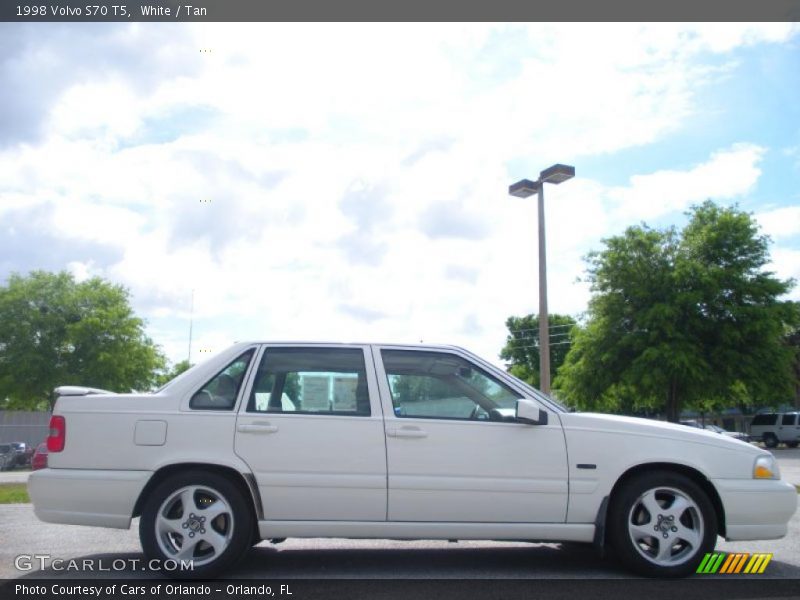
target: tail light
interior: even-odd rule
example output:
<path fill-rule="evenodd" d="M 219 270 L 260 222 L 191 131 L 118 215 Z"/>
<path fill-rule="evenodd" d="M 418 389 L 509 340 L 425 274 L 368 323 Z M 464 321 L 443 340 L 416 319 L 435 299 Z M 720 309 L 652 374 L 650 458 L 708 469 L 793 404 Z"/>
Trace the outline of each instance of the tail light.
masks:
<path fill-rule="evenodd" d="M 52 415 L 50 421 L 49 428 L 49 435 L 47 439 L 47 447 L 49 452 L 60 452 L 64 449 L 66 433 L 66 425 L 64 416 Z"/>

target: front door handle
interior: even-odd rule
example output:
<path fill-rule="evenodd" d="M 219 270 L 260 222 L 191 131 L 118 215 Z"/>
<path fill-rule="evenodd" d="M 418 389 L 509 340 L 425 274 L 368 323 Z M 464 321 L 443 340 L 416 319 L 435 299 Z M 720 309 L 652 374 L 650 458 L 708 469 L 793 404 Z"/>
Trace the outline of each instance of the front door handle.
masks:
<path fill-rule="evenodd" d="M 278 427 L 267 422 L 262 423 L 257 422 L 250 424 L 239 424 L 237 427 L 237 431 L 243 433 L 265 434 L 270 433 L 274 433 L 278 431 Z"/>
<path fill-rule="evenodd" d="M 416 427 L 404 427 L 400 428 L 386 428 L 386 434 L 391 437 L 406 438 L 424 438 L 428 436 L 427 432 Z"/>

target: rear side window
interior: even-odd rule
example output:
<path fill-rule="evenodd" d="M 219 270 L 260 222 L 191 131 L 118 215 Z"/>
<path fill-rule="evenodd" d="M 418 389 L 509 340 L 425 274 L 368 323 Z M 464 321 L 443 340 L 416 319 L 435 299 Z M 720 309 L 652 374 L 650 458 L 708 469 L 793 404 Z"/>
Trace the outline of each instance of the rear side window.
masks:
<path fill-rule="evenodd" d="M 233 410 L 243 379 L 255 350 L 251 349 L 238 357 L 204 385 L 201 389 L 194 394 L 190 401 L 190 408 L 197 410 Z"/>
<path fill-rule="evenodd" d="M 751 424 L 753 426 L 758 426 L 775 425 L 777 418 L 777 414 L 761 414 L 755 416 Z"/>
<path fill-rule="evenodd" d="M 787 426 L 795 425 L 797 417 L 797 415 L 795 414 L 784 414 L 782 417 L 782 423 L 780 424 Z"/>
<path fill-rule="evenodd" d="M 369 416 L 371 412 L 363 350 L 347 348 L 267 348 L 259 365 L 248 403 L 248 412 L 265 413 L 292 413 L 330 415 Z"/>

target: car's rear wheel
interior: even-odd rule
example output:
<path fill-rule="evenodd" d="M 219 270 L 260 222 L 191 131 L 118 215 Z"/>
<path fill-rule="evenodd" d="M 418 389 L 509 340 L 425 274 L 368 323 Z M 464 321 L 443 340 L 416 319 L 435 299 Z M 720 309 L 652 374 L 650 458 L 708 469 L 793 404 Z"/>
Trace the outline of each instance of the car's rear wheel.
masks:
<path fill-rule="evenodd" d="M 608 520 L 610 541 L 620 560 L 630 569 L 645 576 L 666 577 L 683 577 L 695 572 L 705 553 L 712 551 L 715 546 L 718 528 L 715 511 L 706 493 L 691 479 L 681 474 L 667 471 L 656 471 L 640 475 L 626 482 L 615 494 L 611 501 Z"/>
<path fill-rule="evenodd" d="M 768 448 L 773 448 L 777 447 L 778 443 L 777 437 L 774 434 L 768 433 L 763 435 L 763 439 L 764 445 Z"/>
<path fill-rule="evenodd" d="M 160 561 L 164 574 L 175 577 L 188 578 L 213 577 L 238 560 L 249 547 L 255 527 L 253 516 L 244 495 L 234 483 L 222 475 L 200 471 L 191 471 L 166 479 L 155 488 L 144 503 L 140 523 L 140 540 L 147 559 Z"/>

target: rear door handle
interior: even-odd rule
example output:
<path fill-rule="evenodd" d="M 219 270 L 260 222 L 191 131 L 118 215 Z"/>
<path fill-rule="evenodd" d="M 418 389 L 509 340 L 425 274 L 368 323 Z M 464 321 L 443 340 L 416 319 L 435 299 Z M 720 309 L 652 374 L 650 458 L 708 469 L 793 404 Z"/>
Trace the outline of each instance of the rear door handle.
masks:
<path fill-rule="evenodd" d="M 278 427 L 269 423 L 261 423 L 257 422 L 250 424 L 239 424 L 237 427 L 237 431 L 243 433 L 265 434 L 278 432 Z"/>
<path fill-rule="evenodd" d="M 386 428 L 386 434 L 391 437 L 406 438 L 424 438 L 428 435 L 426 431 L 415 427 L 404 427 L 400 428 Z"/>

